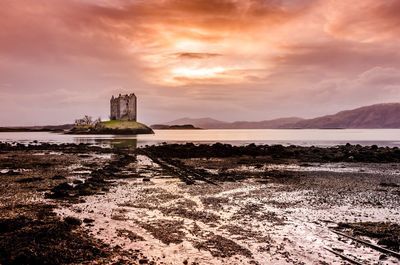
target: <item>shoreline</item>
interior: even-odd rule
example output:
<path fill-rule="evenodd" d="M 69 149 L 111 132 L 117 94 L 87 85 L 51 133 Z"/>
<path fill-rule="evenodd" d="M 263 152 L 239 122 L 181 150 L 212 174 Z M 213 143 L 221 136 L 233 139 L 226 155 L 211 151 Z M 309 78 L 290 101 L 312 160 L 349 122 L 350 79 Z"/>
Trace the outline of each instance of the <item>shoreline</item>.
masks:
<path fill-rule="evenodd" d="M 266 144 L 259 144 L 235 145 L 217 142 L 208 144 L 201 143 L 197 144 L 193 143 L 166 143 L 147 145 L 140 147 L 125 145 L 120 147 L 114 146 L 105 147 L 97 144 L 81 143 L 46 143 L 35 141 L 24 143 L 0 141 L 0 150 L 4 151 L 25 150 L 55 150 L 62 151 L 66 149 L 72 149 L 76 148 L 82 151 L 86 149 L 91 150 L 112 152 L 114 150 L 129 150 L 133 152 L 144 153 L 149 156 L 181 158 L 196 158 L 225 157 L 252 156 L 251 157 L 263 156 L 268 157 L 268 162 L 279 163 L 294 159 L 300 162 L 340 162 L 393 163 L 400 162 L 400 147 L 386 147 L 374 145 L 346 144 L 326 147 L 312 146 L 288 145 L 274 144 L 270 145 Z"/>
<path fill-rule="evenodd" d="M 22 262 L 46 262 L 58 255 L 57 263 L 91 263 L 108 264 L 131 261 L 143 264 L 217 264 L 224 263 L 239 264 L 301 262 L 322 256 L 332 264 L 341 264 L 339 258 L 310 241 L 306 243 L 314 254 L 308 254 L 301 247 L 295 225 L 308 231 L 310 239 L 340 246 L 346 256 L 352 248 L 337 241 L 337 236 L 328 232 L 325 220 L 335 224 L 339 230 L 350 234 L 359 231 L 371 236 L 365 222 L 371 222 L 384 236 L 385 221 L 393 224 L 391 233 L 397 233 L 400 217 L 395 214 L 400 198 L 400 152 L 398 148 L 348 145 L 327 148 L 315 147 L 253 145 L 233 146 L 224 144 L 204 145 L 187 144 L 150 146 L 143 148 L 104 148 L 87 144 L 54 144 L 14 145 L 0 142 L 1 215 L 0 220 L 0 262 L 7 264 Z M 374 253 L 363 256 L 370 261 L 380 258 L 379 254 Z M 398 242 L 388 238 L 392 249 L 398 252 Z M 67 251 L 57 247 L 72 241 Z M 58 234 L 42 234 L 49 227 Z M 356 248 L 355 253 L 364 253 L 365 248 Z M 10 248 L 10 242 L 19 242 L 17 247 Z M 281 236 L 288 237 L 287 241 L 281 240 Z M 393 258 L 386 255 L 388 262 Z M 370 240 L 380 241 L 372 236 Z M 30 241 L 35 237 L 39 242 Z M 148 244 L 156 247 L 148 249 Z"/>

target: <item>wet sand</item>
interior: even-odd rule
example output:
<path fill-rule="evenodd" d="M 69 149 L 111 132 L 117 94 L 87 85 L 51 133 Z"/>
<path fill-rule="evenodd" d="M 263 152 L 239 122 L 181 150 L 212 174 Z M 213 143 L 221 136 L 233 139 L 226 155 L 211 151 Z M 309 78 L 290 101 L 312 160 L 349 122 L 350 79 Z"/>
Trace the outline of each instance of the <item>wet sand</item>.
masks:
<path fill-rule="evenodd" d="M 310 264 L 345 264 L 344 260 L 331 252 L 327 248 L 366 264 L 396 264 L 399 260 L 389 254 L 385 254 L 333 232 L 332 228 L 398 252 L 400 215 L 398 208 L 400 200 L 400 167 L 397 150 L 368 147 L 345 146 L 335 150 L 331 149 L 284 147 L 263 148 L 251 146 L 241 149 L 217 146 L 210 147 L 189 145 L 149 147 L 137 150 L 90 147 L 85 145 L 40 145 L 28 147 L 3 145 L 0 154 L 0 208 L 0 263 L 7 264 L 55 264 Z"/>

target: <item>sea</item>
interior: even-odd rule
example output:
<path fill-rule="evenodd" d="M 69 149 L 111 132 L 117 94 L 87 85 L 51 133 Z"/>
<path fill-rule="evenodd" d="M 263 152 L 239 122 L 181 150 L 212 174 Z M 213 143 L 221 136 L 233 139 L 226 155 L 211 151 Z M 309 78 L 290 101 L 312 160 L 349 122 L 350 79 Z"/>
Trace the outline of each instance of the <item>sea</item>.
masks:
<path fill-rule="evenodd" d="M 198 144 L 202 143 L 211 144 L 219 142 L 235 145 L 244 145 L 252 143 L 273 145 L 277 144 L 286 145 L 315 146 L 323 146 L 323 147 L 340 145 L 348 143 L 352 144 L 385 146 L 392 147 L 400 147 L 400 129 L 211 129 L 207 130 L 155 130 L 155 134 L 145 135 L 120 136 L 110 135 L 69 135 L 60 133 L 40 132 L 0 132 L 0 142 L 19 143 L 25 144 L 36 143 L 54 143 L 58 144 L 63 143 L 85 143 L 97 145 L 112 146 L 134 146 L 138 147 L 148 145 L 154 145 L 166 143 L 186 143 L 188 142 Z"/>

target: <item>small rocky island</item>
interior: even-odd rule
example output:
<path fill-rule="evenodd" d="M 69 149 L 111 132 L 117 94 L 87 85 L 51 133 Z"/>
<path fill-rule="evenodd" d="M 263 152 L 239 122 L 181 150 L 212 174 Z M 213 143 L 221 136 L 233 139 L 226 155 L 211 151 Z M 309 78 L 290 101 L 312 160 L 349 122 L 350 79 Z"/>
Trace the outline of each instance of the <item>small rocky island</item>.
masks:
<path fill-rule="evenodd" d="M 202 128 L 195 127 L 195 126 L 191 124 L 179 125 L 170 125 L 156 124 L 151 126 L 152 129 L 165 130 L 201 130 Z"/>
<path fill-rule="evenodd" d="M 137 97 L 133 94 L 121 95 L 121 94 L 117 97 L 112 96 L 110 103 L 110 121 L 101 121 L 101 119 L 94 120 L 89 116 L 85 116 L 84 118 L 76 120 L 73 128 L 66 133 L 71 134 L 114 134 L 119 135 L 142 134 L 152 134 L 154 133 L 152 129 L 144 124 L 137 122 Z"/>

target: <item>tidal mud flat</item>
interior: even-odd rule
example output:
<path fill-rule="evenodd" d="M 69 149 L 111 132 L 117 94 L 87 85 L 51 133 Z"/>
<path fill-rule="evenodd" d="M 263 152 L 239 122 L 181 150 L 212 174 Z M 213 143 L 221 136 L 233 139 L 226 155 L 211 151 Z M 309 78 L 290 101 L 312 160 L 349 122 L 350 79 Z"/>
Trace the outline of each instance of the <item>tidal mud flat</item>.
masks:
<path fill-rule="evenodd" d="M 393 148 L 366 147 L 349 145 L 330 148 L 283 146 L 261 146 L 253 145 L 238 147 L 227 145 L 171 145 L 151 146 L 139 149 L 103 148 L 86 145 L 65 145 L 33 144 L 29 146 L 0 144 L 0 264 L 347 264 L 341 255 L 360 263 L 373 264 L 395 264 L 399 262 L 395 254 L 381 251 L 337 233 L 351 236 L 395 252 L 399 252 L 400 222 L 400 150 Z"/>

